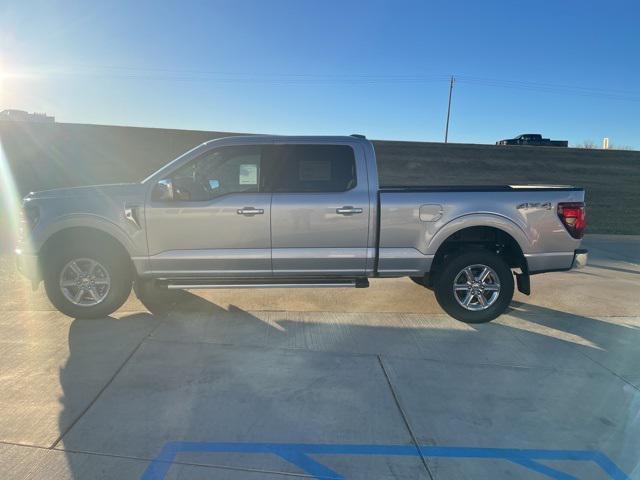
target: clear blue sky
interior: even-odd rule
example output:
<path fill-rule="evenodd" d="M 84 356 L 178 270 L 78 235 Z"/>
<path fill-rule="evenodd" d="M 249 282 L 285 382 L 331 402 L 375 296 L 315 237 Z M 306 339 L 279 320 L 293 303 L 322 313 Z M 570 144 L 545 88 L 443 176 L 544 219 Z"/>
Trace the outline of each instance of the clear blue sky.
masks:
<path fill-rule="evenodd" d="M 54 113 L 58 121 L 194 129 L 291 134 L 334 134 L 365 133 L 369 138 L 439 141 L 443 140 L 449 74 L 458 76 L 453 99 L 450 141 L 487 143 L 524 132 L 538 132 L 575 143 L 609 136 L 614 144 L 640 148 L 640 2 L 561 0 L 534 2 L 502 1 L 356 1 L 267 0 L 115 2 L 5 1 L 0 2 L 0 107 Z"/>

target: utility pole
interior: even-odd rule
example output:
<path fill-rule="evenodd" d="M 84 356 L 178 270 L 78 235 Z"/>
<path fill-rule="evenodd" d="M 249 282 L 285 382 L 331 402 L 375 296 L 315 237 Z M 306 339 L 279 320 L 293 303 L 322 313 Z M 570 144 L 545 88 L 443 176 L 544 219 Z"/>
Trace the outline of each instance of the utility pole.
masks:
<path fill-rule="evenodd" d="M 454 76 L 451 76 L 450 81 L 449 97 L 448 102 L 448 107 L 446 123 L 445 138 L 445 143 L 449 142 L 448 141 L 448 137 L 449 125 L 451 108 L 452 92 L 455 80 Z"/>

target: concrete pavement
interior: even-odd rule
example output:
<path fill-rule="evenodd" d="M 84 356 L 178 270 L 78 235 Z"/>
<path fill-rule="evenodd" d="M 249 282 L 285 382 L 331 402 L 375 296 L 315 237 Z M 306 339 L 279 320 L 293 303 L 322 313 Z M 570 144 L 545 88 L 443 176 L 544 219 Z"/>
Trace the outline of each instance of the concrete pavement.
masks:
<path fill-rule="evenodd" d="M 10 257 L 0 259 L 1 325 L 0 422 L 0 478 L 14 479 L 265 479 L 293 477 L 371 479 L 640 478 L 640 253 L 638 237 L 592 236 L 586 242 L 592 256 L 587 270 L 533 277 L 533 296 L 517 296 L 508 315 L 486 325 L 464 325 L 444 315 L 429 292 L 407 280 L 376 281 L 367 290 L 255 290 L 198 292 L 181 313 L 162 320 L 145 313 L 133 298 L 112 318 L 88 321 L 70 319 L 52 310 L 42 294 L 14 275 Z"/>

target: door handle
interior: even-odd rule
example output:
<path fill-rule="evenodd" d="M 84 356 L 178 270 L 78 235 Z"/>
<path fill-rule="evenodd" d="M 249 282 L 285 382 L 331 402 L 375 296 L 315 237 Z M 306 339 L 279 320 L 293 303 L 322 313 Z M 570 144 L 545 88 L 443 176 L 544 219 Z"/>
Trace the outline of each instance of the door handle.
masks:
<path fill-rule="evenodd" d="M 348 206 L 344 206 L 336 209 L 336 213 L 339 214 L 344 215 L 359 214 L 363 212 L 363 209 L 358 207 Z"/>
<path fill-rule="evenodd" d="M 245 207 L 237 210 L 237 214 L 242 215 L 247 215 L 247 216 L 251 215 L 264 214 L 264 210 L 262 209 L 257 209 L 254 207 Z"/>

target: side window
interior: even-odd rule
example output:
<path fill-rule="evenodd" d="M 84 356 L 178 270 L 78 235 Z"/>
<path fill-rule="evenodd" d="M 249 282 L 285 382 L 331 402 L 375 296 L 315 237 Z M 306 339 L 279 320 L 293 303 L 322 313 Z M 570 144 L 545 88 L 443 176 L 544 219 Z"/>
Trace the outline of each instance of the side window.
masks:
<path fill-rule="evenodd" d="M 232 193 L 253 192 L 259 192 L 261 169 L 262 146 L 232 146 L 217 148 L 192 162 L 182 167 L 173 174 L 172 178 L 176 200 L 205 201 L 220 196 Z"/>
<path fill-rule="evenodd" d="M 297 193 L 312 192 L 341 192 L 353 189 L 356 185 L 356 172 L 354 151 L 351 147 L 344 145 L 278 145 L 265 148 L 265 167 L 268 171 L 264 180 L 264 184 L 267 191 Z"/>

